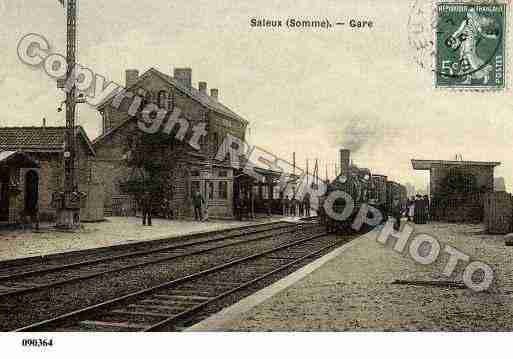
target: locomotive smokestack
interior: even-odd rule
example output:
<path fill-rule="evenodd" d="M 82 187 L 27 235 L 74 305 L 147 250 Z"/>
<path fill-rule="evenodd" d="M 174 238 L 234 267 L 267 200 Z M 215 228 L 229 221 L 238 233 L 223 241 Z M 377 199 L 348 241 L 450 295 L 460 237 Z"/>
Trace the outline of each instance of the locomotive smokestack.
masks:
<path fill-rule="evenodd" d="M 349 172 L 350 160 L 350 150 L 346 149 L 341 149 L 340 152 L 340 173 L 347 176 Z"/>

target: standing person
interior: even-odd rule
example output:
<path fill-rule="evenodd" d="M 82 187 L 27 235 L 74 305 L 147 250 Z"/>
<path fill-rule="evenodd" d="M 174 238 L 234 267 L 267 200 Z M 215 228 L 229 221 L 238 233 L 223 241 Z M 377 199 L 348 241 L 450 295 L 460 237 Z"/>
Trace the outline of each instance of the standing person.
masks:
<path fill-rule="evenodd" d="M 147 226 L 152 226 L 152 217 L 151 219 L 152 213 L 152 197 L 150 192 L 146 190 L 142 198 L 142 203 L 143 221 L 143 225 L 144 227 L 147 223 L 149 225 Z"/>
<path fill-rule="evenodd" d="M 291 216 L 295 217 L 296 216 L 297 204 L 297 200 L 294 195 L 292 198 L 291 203 L 291 208 L 290 212 Z"/>
<path fill-rule="evenodd" d="M 421 197 L 418 193 L 415 197 L 414 206 L 414 223 L 416 224 L 420 224 L 421 222 Z"/>
<path fill-rule="evenodd" d="M 304 215 L 304 201 L 302 200 L 298 200 L 298 205 L 299 217 L 303 217 Z"/>
<path fill-rule="evenodd" d="M 240 198 L 240 194 L 236 194 L 234 197 L 234 213 L 237 220 L 242 221 L 242 202 Z"/>
<path fill-rule="evenodd" d="M 415 202 L 415 198 L 413 195 L 408 201 L 407 215 L 408 219 L 409 222 L 413 221 L 414 217 Z"/>
<path fill-rule="evenodd" d="M 192 203 L 194 208 L 195 220 L 200 221 L 203 219 L 202 212 L 202 207 L 204 203 L 204 200 L 199 190 L 196 190 L 193 194 L 192 199 Z"/>
<path fill-rule="evenodd" d="M 310 194 L 308 193 L 306 193 L 303 199 L 303 205 L 306 217 L 310 217 Z"/>
<path fill-rule="evenodd" d="M 428 223 L 430 219 L 430 203 L 428 195 L 424 195 L 423 202 L 424 200 L 424 216 L 425 218 L 424 223 Z"/>
<path fill-rule="evenodd" d="M 288 197 L 288 195 L 286 195 L 283 201 L 284 215 L 285 216 L 289 216 L 290 212 L 289 214 L 290 201 Z"/>
<path fill-rule="evenodd" d="M 401 218 L 401 207 L 400 202 L 398 198 L 394 198 L 392 204 L 392 215 L 395 220 L 394 226 L 394 230 L 398 231 L 400 230 Z"/>
<path fill-rule="evenodd" d="M 266 208 L 268 216 L 269 217 L 271 217 L 272 213 L 272 200 L 269 198 L 268 198 L 265 200 L 266 204 Z"/>

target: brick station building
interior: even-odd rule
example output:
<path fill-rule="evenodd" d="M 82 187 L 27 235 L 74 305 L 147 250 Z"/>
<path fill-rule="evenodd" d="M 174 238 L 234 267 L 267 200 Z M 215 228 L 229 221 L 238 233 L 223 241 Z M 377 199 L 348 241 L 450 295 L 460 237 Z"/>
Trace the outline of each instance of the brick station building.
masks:
<path fill-rule="evenodd" d="M 452 222 L 478 222 L 482 220 L 483 216 L 483 206 L 485 195 L 494 191 L 494 168 L 500 164 L 500 162 L 463 161 L 425 160 L 412 159 L 412 165 L 414 170 L 430 171 L 430 184 L 431 214 L 434 219 L 439 220 L 444 220 Z"/>
<path fill-rule="evenodd" d="M 221 103 L 218 89 L 213 89 L 207 94 L 207 82 L 199 82 L 196 89 L 192 84 L 192 70 L 188 68 L 175 68 L 173 77 L 152 68 L 140 75 L 138 70 L 126 70 L 126 89 L 144 98 L 147 103 L 153 103 L 171 112 L 178 108 L 181 112 L 181 117 L 187 120 L 189 129 L 183 140 L 173 140 L 177 130 L 182 128 L 177 125 L 172 133 L 166 134 L 170 141 L 164 141 L 161 147 L 148 154 L 148 159 L 162 168 L 161 177 L 166 179 L 166 183 L 160 190 L 161 196 L 154 201 L 156 207 L 163 198 L 168 199 L 176 217 L 189 217 L 193 215 L 191 193 L 199 189 L 209 204 L 209 216 L 223 218 L 232 218 L 234 214 L 233 206 L 235 173 L 238 159 L 227 158 L 223 161 L 216 161 L 214 157 L 228 134 L 244 141 L 248 122 L 233 111 Z M 94 171 L 102 180 L 105 185 L 105 214 L 121 215 L 126 208 L 132 213 L 137 202 L 133 195 L 128 197 L 124 185 L 130 179 L 140 178 L 145 175 L 127 165 L 126 159 L 131 153 L 134 138 L 143 133 L 138 128 L 137 117 L 127 114 L 132 100 L 124 100 L 119 108 L 113 108 L 111 99 L 98 106 L 103 120 L 102 134 L 92 142 L 95 152 Z M 207 134 L 201 138 L 199 151 L 188 144 L 193 126 L 205 123 Z M 135 151 L 145 150 L 140 148 Z"/>

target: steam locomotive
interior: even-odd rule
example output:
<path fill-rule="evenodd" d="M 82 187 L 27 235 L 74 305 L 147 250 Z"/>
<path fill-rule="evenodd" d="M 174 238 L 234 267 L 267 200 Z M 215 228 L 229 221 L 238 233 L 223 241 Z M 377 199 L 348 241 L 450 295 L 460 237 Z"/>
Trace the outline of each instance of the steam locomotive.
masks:
<path fill-rule="evenodd" d="M 325 195 L 320 198 L 320 211 L 319 215 L 321 220 L 326 226 L 328 232 L 352 232 L 351 226 L 362 205 L 368 204 L 380 210 L 383 216 L 383 220 L 386 220 L 391 212 L 394 198 L 399 199 L 401 208 L 406 208 L 407 195 L 405 186 L 393 181 L 389 181 L 386 175 L 372 174 L 370 170 L 366 168 L 360 168 L 350 163 L 350 151 L 343 148 L 340 152 L 340 164 L 341 170 L 339 175 L 331 182 L 327 184 L 327 189 Z M 353 207 L 351 213 L 342 220 L 338 220 L 329 215 L 324 208 L 324 203 L 334 191 L 341 191 L 349 195 L 353 202 Z M 333 204 L 332 209 L 336 214 L 342 214 L 347 207 L 346 199 L 337 196 Z"/>

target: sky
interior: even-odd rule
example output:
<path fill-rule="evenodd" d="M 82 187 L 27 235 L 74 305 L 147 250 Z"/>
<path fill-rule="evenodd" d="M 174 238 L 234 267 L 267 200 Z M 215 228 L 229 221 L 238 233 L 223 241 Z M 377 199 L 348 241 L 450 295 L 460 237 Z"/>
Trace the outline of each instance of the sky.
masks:
<path fill-rule="evenodd" d="M 298 165 L 304 167 L 306 160 L 320 159 L 322 175 L 326 164 L 332 178 L 340 147 L 356 146 L 352 156 L 356 164 L 404 183 L 411 182 L 418 188 L 426 188 L 429 174 L 412 170 L 410 159 L 452 159 L 459 153 L 466 160 L 503 162 L 496 170 L 496 176 L 504 176 L 509 191 L 513 182 L 513 160 L 510 138 L 513 133 L 511 91 L 492 94 L 434 90 L 432 73 L 415 62 L 416 50 L 409 44 L 408 21 L 414 0 L 301 0 L 219 1 L 193 0 L 177 2 L 166 0 L 138 1 L 129 0 L 93 1 L 80 0 L 78 27 L 79 47 L 78 61 L 110 80 L 124 84 L 124 69 L 138 69 L 143 72 L 152 66 L 171 75 L 174 67 L 192 67 L 193 84 L 203 81 L 220 90 L 220 100 L 250 122 L 249 141 L 289 161 L 295 151 Z M 27 33 L 38 33 L 47 38 L 56 52 L 65 54 L 65 12 L 57 0 L 0 0 L 0 96 L 3 106 L 0 126 L 20 126 L 41 125 L 43 116 L 49 125 L 65 125 L 64 114 L 55 111 L 65 96 L 41 69 L 30 68 L 18 59 L 16 50 L 19 40 Z M 352 29 L 347 26 L 326 30 L 257 29 L 249 27 L 251 18 L 287 19 L 291 17 L 347 22 L 351 19 L 372 20 L 373 29 Z M 79 122 L 93 139 L 101 132 L 101 121 L 97 112 L 86 105 L 80 105 Z M 364 141 L 354 141 L 365 135 Z"/>

